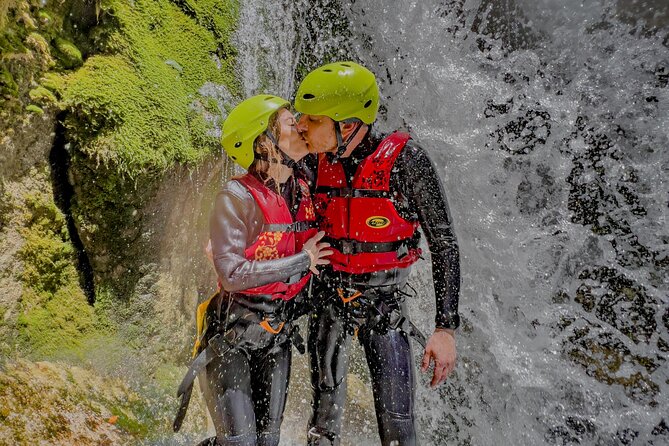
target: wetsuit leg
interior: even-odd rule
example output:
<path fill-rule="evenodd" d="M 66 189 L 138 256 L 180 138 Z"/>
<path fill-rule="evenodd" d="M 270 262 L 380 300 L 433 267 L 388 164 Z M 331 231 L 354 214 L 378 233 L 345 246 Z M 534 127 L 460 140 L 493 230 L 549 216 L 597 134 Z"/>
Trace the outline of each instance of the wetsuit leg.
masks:
<path fill-rule="evenodd" d="M 218 445 L 223 446 L 253 446 L 256 442 L 256 426 L 252 396 L 249 359 L 242 351 L 229 351 L 224 356 L 215 358 L 206 368 L 206 372 L 200 375 L 200 384 L 211 416 L 216 430 Z"/>
<path fill-rule="evenodd" d="M 360 340 L 364 348 L 370 372 L 379 432 L 383 446 L 394 444 L 405 446 L 413 446 L 417 444 L 414 414 L 415 375 L 412 352 L 408 337 L 405 333 L 397 330 L 389 330 L 386 334 L 371 332 L 360 333 Z"/>
<path fill-rule="evenodd" d="M 280 437 L 280 429 L 283 417 L 287 396 L 291 364 L 291 342 L 284 342 L 283 344 L 253 355 L 251 368 L 252 380 L 251 384 L 256 417 L 257 446 L 278 446 Z"/>
<path fill-rule="evenodd" d="M 310 358 L 312 387 L 314 391 L 313 412 L 309 425 L 308 444 L 313 446 L 334 445 L 339 445 L 342 419 L 346 398 L 346 376 L 348 365 L 348 353 L 351 337 L 347 334 L 344 320 L 336 314 L 332 305 L 326 305 L 319 311 L 311 315 L 309 323 L 309 336 L 308 345 Z"/>

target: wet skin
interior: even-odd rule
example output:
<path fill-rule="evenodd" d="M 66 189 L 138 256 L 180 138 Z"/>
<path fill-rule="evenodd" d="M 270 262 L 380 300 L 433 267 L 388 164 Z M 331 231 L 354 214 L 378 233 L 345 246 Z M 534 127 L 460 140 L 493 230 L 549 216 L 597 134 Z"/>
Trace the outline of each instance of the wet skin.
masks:
<path fill-rule="evenodd" d="M 281 150 L 292 159 L 297 162 L 309 153 L 306 141 L 302 133 L 298 128 L 298 126 L 294 116 L 288 109 L 283 108 L 278 111 L 278 118 L 280 126 L 280 135 L 278 141 L 278 145 Z"/>
<path fill-rule="evenodd" d="M 309 147 L 310 153 L 319 153 L 334 152 L 337 148 L 337 141 L 334 126 L 339 124 L 342 132 L 342 137 L 345 141 L 356 128 L 357 124 L 353 123 L 337 123 L 327 116 L 307 115 L 305 114 L 300 117 L 298 124 L 298 128 L 302 133 Z M 348 156 L 353 149 L 351 147 L 343 156 Z"/>

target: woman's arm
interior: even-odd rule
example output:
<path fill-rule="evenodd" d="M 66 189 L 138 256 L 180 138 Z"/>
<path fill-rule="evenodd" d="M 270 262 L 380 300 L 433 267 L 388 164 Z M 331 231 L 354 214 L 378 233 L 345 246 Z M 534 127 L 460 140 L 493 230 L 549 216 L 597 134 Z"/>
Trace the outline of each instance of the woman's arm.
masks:
<path fill-rule="evenodd" d="M 295 274 L 305 273 L 310 265 L 310 256 L 304 251 L 291 256 L 278 259 L 258 261 L 248 260 L 245 256 L 245 248 L 254 241 L 260 233 L 263 223 L 263 216 L 253 198 L 243 186 L 235 181 L 230 181 L 218 195 L 210 220 L 210 233 L 214 266 L 225 290 L 229 292 L 238 291 L 288 279 Z"/>

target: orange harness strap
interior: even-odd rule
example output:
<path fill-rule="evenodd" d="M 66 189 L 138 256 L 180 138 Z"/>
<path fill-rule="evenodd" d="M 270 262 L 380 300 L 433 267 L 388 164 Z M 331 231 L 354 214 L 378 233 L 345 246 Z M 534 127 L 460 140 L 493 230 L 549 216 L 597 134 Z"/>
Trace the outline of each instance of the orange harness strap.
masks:
<path fill-rule="evenodd" d="M 285 323 L 286 322 L 281 322 L 278 327 L 278 328 L 274 329 L 270 324 L 268 319 L 266 318 L 259 324 L 261 327 L 267 331 L 272 334 L 276 334 L 280 333 Z"/>
<path fill-rule="evenodd" d="M 344 292 L 344 290 L 340 288 L 337 289 L 338 294 L 342 301 L 346 304 L 350 302 L 363 294 L 359 291 L 357 291 L 349 297 L 345 297 Z"/>

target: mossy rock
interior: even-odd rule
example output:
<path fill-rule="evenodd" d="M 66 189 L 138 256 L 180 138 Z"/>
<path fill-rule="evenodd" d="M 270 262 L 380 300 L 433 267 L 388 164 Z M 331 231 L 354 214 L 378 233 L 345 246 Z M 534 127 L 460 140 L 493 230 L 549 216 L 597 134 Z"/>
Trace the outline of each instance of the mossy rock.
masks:
<path fill-rule="evenodd" d="M 37 106 L 33 104 L 28 104 L 30 105 L 26 106 L 26 110 L 27 112 L 39 115 L 43 115 L 44 114 L 44 110 L 38 106 Z"/>
<path fill-rule="evenodd" d="M 143 209 L 152 199 L 160 182 L 177 164 L 194 166 L 221 149 L 211 123 L 221 114 L 220 107 L 199 92 L 206 83 L 225 85 L 235 94 L 240 88 L 234 72 L 234 50 L 229 40 L 235 27 L 237 1 L 185 2 L 176 3 L 164 0 L 141 0 L 134 3 L 113 0 L 103 5 L 101 25 L 108 52 L 88 57 L 79 69 L 57 79 L 53 76 L 43 78 L 43 86 L 54 92 L 66 114 L 64 122 L 67 140 L 72 143 L 71 182 L 76 186 L 72 209 L 74 219 L 96 275 L 96 284 L 110 287 L 126 300 L 132 295 L 134 282 L 140 278 L 139 265 L 154 262 L 150 229 L 145 226 Z"/>
<path fill-rule="evenodd" d="M 58 101 L 55 96 L 50 90 L 42 86 L 39 86 L 29 92 L 29 97 L 35 102 L 43 105 L 54 104 Z"/>
<path fill-rule="evenodd" d="M 14 127 L 23 123 L 27 114 L 40 112 L 34 107 L 28 107 L 32 100 L 29 95 L 29 91 L 35 88 L 39 78 L 50 70 L 63 70 L 63 64 L 56 64 L 52 56 L 53 52 L 61 56 L 59 50 L 51 46 L 50 42 L 71 42 L 74 37 L 71 32 L 77 33 L 73 27 L 69 26 L 64 18 L 71 19 L 67 12 L 73 2 L 72 0 L 64 0 L 56 2 L 42 2 L 38 0 L 10 0 L 4 2 L 0 10 L 0 52 L 3 56 L 0 68 L 0 133 L 11 134 Z M 65 43 L 62 47 L 65 52 L 62 57 L 69 62 L 77 58 L 76 53 Z"/>
<path fill-rule="evenodd" d="M 4 95 L 14 96 L 18 94 L 18 86 L 10 72 L 4 68 L 0 66 L 0 96 L 6 96 Z"/>
<path fill-rule="evenodd" d="M 50 50 L 49 45 L 46 39 L 40 34 L 36 32 L 34 32 L 29 34 L 29 35 L 26 39 L 26 43 L 34 50 L 44 55 L 50 55 Z"/>
<path fill-rule="evenodd" d="M 0 444 L 26 445 L 31 444 L 74 444 L 86 446 L 136 443 L 139 439 L 136 435 L 138 429 L 126 429 L 111 422 L 122 414 L 127 424 L 133 426 L 140 422 L 134 415 L 135 408 L 142 399 L 125 384 L 117 379 L 108 378 L 82 368 L 54 362 L 31 362 L 22 360 L 7 364 L 0 373 L 0 407 L 4 408 L 0 414 Z M 147 426 L 152 426 L 151 419 L 141 421 Z"/>
<path fill-rule="evenodd" d="M 40 191 L 25 196 L 23 207 L 23 227 L 20 232 L 24 239 L 24 243 L 18 254 L 18 258 L 23 264 L 23 290 L 18 321 L 20 347 L 24 352 L 43 357 L 78 348 L 83 339 L 92 334 L 95 328 L 96 317 L 79 284 L 79 277 L 76 267 L 76 253 L 69 239 L 65 217 L 56 206 L 51 197 Z M 46 181 L 47 175 L 35 172 Z"/>
<path fill-rule="evenodd" d="M 70 113 L 66 122 L 69 137 L 77 142 L 78 149 L 95 159 L 112 163 L 121 171 L 132 175 L 165 170 L 176 162 L 197 164 L 205 155 L 219 151 L 217 139 L 210 133 L 210 126 L 203 125 L 201 118 L 192 112 L 192 104 L 202 98 L 198 90 L 207 82 L 227 85 L 233 91 L 238 89 L 238 82 L 234 74 L 234 57 L 219 58 L 220 68 L 212 56 L 226 52 L 220 48 L 232 48 L 229 39 L 235 24 L 236 1 L 217 2 L 209 8 L 188 3 L 178 6 L 166 0 L 143 0 L 132 4 L 122 1 L 110 1 L 106 15 L 111 22 L 101 26 L 113 27 L 107 37 L 112 54 L 91 56 L 82 68 L 67 76 L 61 90 L 64 108 Z"/>
<path fill-rule="evenodd" d="M 54 45 L 57 50 L 57 54 L 56 54 L 58 61 L 62 64 L 64 68 L 69 69 L 77 68 L 83 64 L 83 58 L 80 50 L 72 43 L 62 38 L 56 38 L 54 41 Z"/>

